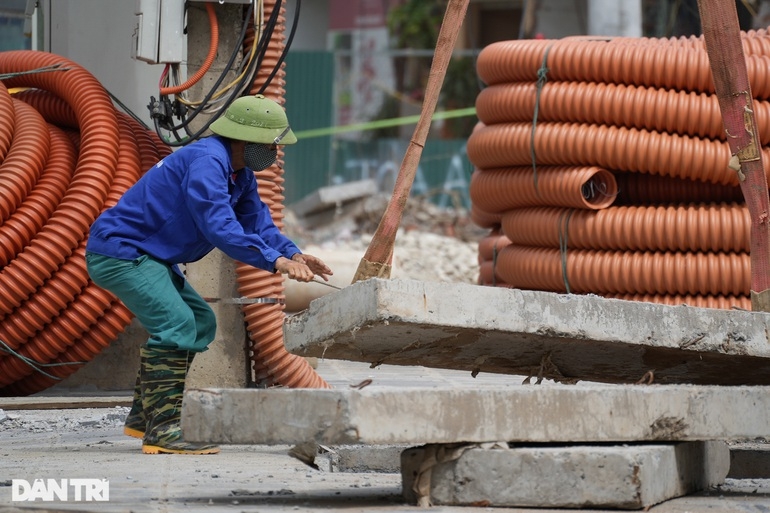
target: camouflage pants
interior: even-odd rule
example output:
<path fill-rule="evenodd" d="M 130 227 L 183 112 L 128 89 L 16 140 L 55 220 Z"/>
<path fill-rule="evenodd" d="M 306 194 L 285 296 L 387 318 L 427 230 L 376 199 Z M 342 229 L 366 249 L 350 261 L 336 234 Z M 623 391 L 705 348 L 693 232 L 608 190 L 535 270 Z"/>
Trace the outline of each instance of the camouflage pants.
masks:
<path fill-rule="evenodd" d="M 86 261 L 89 274 L 95 284 L 113 293 L 137 318 L 149 334 L 148 347 L 154 347 L 196 352 L 203 352 L 214 339 L 216 328 L 216 318 L 212 310 L 188 282 L 176 273 L 169 264 L 154 259 L 146 255 L 134 260 L 117 259 L 87 252 Z"/>

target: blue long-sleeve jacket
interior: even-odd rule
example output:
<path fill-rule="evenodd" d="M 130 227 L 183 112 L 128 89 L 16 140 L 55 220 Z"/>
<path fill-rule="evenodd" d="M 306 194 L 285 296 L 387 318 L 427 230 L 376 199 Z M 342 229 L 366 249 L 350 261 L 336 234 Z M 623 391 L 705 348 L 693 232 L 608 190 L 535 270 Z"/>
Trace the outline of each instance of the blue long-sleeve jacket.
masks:
<path fill-rule="evenodd" d="M 198 140 L 164 158 L 140 178 L 121 198 L 116 205 L 104 211 L 92 225 L 86 251 L 111 257 L 131 260 L 145 254 L 173 265 L 197 261 L 216 247 L 234 259 L 264 270 L 275 271 L 275 261 L 280 255 L 289 258 L 300 251 L 294 243 L 279 231 L 272 220 L 268 206 L 258 196 L 256 179 L 250 170 L 243 169 L 236 173 L 232 168 L 228 141 L 215 135 Z"/>

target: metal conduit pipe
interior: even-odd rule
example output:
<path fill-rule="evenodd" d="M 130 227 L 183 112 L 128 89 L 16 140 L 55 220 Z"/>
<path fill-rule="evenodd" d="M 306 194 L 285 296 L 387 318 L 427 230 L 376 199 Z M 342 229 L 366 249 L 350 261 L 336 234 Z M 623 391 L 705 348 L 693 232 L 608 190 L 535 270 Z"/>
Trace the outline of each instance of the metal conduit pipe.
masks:
<path fill-rule="evenodd" d="M 636 251 L 716 252 L 749 252 L 751 221 L 747 206 L 739 204 L 721 204 L 717 205 L 622 206 L 593 211 L 552 207 L 526 208 L 510 210 L 502 215 L 502 231 L 512 243 L 520 246 L 557 247 L 565 243 L 568 249 L 590 249 Z"/>
<path fill-rule="evenodd" d="M 549 205 L 588 209 L 602 209 L 612 204 L 617 194 L 617 186 L 614 175 L 609 171 L 594 166 L 588 167 L 544 166 L 537 170 L 537 185 L 531 167 L 501 168 L 479 171 L 472 173 L 469 191 L 471 201 L 485 212 L 496 213 L 515 208 L 540 205 Z"/>
<path fill-rule="evenodd" d="M 258 385 L 267 387 L 278 384 L 292 388 L 332 388 L 329 384 L 319 376 L 304 358 L 287 352 L 283 342 L 284 304 L 254 304 L 241 306 L 251 343 L 252 362 L 255 381 Z M 276 26 L 270 38 L 266 52 L 248 94 L 262 93 L 280 104 L 284 103 L 285 72 L 283 63 L 270 80 L 270 74 L 278 63 L 284 47 L 285 19 L 285 9 L 281 6 L 278 16 Z M 237 281 L 240 295 L 248 297 L 285 297 L 284 277 L 278 273 L 271 273 L 238 262 L 236 266 Z M 283 151 L 279 151 L 277 163 L 269 168 L 256 173 L 260 198 L 269 206 L 273 220 L 277 227 L 283 231 L 283 200 Z M 276 0 L 265 0 L 264 5 L 266 19 L 277 6 Z M 251 49 L 255 32 L 250 29 L 244 42 L 244 50 Z"/>

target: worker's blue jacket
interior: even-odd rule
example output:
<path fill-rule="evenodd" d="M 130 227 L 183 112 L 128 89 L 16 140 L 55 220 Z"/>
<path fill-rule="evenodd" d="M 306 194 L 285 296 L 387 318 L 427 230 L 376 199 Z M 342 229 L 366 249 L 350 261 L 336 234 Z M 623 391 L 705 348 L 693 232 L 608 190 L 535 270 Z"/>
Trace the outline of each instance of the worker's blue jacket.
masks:
<path fill-rule="evenodd" d="M 300 251 L 294 243 L 280 232 L 272 220 L 268 206 L 259 199 L 255 176 L 247 167 L 236 172 L 232 167 L 228 139 L 212 136 L 192 143 L 164 158 L 140 178 L 120 199 L 116 205 L 103 212 L 92 225 L 86 249 L 90 252 L 120 259 L 133 260 L 145 254 L 170 264 L 179 272 L 175 264 L 198 261 L 216 247 L 232 258 L 258 268 L 274 272 L 276 259 L 280 256 L 290 258 Z"/>

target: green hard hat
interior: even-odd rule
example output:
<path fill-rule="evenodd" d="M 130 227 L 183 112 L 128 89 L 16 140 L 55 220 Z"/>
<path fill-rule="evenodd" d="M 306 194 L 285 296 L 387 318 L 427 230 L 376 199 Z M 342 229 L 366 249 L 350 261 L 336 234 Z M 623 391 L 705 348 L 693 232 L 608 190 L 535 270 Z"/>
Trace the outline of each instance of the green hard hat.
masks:
<path fill-rule="evenodd" d="M 293 144 L 297 142 L 297 138 L 291 129 L 285 112 L 281 105 L 261 95 L 239 97 L 226 109 L 228 110 L 210 125 L 211 131 L 223 137 L 250 142 L 268 144 Z"/>

